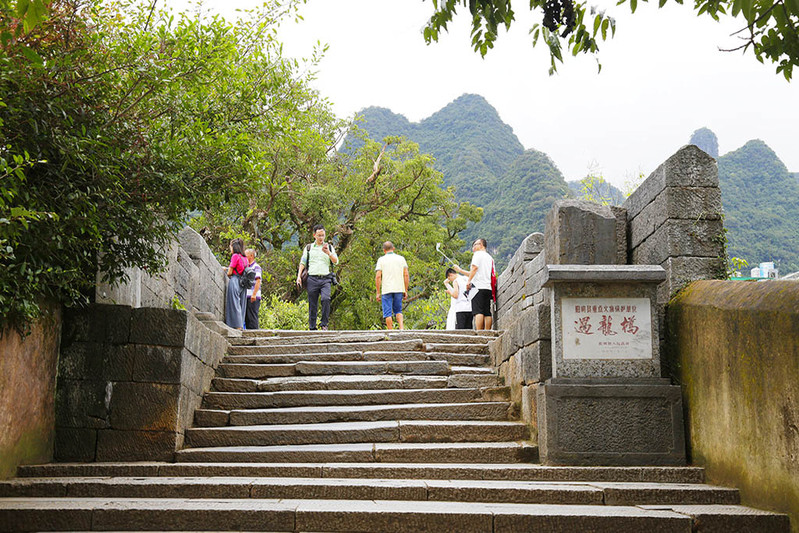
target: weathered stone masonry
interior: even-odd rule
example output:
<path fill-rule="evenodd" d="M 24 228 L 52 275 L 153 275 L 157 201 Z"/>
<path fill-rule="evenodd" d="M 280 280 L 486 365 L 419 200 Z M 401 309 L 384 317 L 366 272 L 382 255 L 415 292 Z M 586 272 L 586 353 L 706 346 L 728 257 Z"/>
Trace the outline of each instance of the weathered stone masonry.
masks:
<path fill-rule="evenodd" d="M 536 430 L 536 392 L 538 385 L 552 376 L 550 289 L 543 287 L 545 264 L 657 264 L 666 270 L 667 280 L 658 287 L 658 304 L 664 305 L 670 296 L 688 282 L 699 279 L 716 279 L 724 276 L 724 256 L 721 197 L 715 160 L 694 146 L 685 146 L 655 170 L 627 200 L 623 207 L 600 206 L 589 202 L 566 200 L 556 203 L 548 214 L 544 234 L 534 233 L 526 238 L 498 280 L 497 327 L 505 333 L 490 345 L 492 362 L 512 390 L 512 399 L 520 405 L 523 418 Z"/>
<path fill-rule="evenodd" d="M 171 460 L 175 452 L 182 447 L 186 429 L 191 426 L 193 414 L 200 404 L 203 391 L 208 390 L 216 368 L 226 352 L 228 344 L 223 335 L 232 334 L 220 321 L 224 315 L 225 276 L 222 268 L 200 235 L 185 227 L 166 251 L 168 263 L 166 272 L 153 276 L 136 269 L 130 269 L 130 283 L 115 287 L 99 284 L 96 293 L 98 303 L 84 309 L 68 311 L 65 315 L 57 383 L 55 459 L 65 461 Z M 187 310 L 171 309 L 174 296 Z"/>

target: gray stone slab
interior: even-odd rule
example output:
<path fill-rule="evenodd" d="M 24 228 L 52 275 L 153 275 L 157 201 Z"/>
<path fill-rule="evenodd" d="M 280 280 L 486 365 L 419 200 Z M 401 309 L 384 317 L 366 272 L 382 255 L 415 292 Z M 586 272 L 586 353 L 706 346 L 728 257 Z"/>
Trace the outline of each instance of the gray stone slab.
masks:
<path fill-rule="evenodd" d="M 281 364 L 257 364 L 221 363 L 218 368 L 218 375 L 228 378 L 236 378 L 263 379 L 273 377 L 281 377 L 292 376 L 296 374 L 296 370 L 295 363 Z"/>
<path fill-rule="evenodd" d="M 516 441 L 529 439 L 529 430 L 525 424 L 518 422 L 492 421 L 477 421 L 460 420 L 456 421 L 399 421 L 400 438 L 401 442 L 483 442 Z"/>
<path fill-rule="evenodd" d="M 427 481 L 428 491 L 427 499 L 433 501 L 485 502 L 508 503 L 553 504 L 576 505 L 603 505 L 603 494 L 601 490 L 587 485 L 571 484 L 557 484 L 537 482 L 487 481 L 439 480 L 441 481 Z"/>
<path fill-rule="evenodd" d="M 378 421 L 376 422 L 355 422 L 312 424 L 294 424 L 247 426 L 232 426 L 221 428 L 192 428 L 186 431 L 186 442 L 192 447 L 253 446 L 259 445 L 268 446 L 312 444 L 326 444 L 380 442 L 396 442 L 400 438 L 398 422 L 394 421 Z"/>
<path fill-rule="evenodd" d="M 666 279 L 666 272 L 659 264 L 611 265 L 577 265 L 573 264 L 559 265 L 555 264 L 545 265 L 544 274 L 545 285 L 549 287 L 558 283 L 595 283 L 658 284 Z"/>
<path fill-rule="evenodd" d="M 481 398 L 480 389 L 464 389 L 440 388 L 438 389 L 399 389 L 377 390 L 332 390 L 310 391 L 285 391 L 265 393 L 208 393 L 205 397 L 205 407 L 227 409 L 244 408 L 293 407 L 307 405 L 356 405 L 398 403 L 426 403 L 433 402 L 450 403 L 476 400 Z"/>
<path fill-rule="evenodd" d="M 199 409 L 194 412 L 194 419 L 196 426 L 204 427 L 225 426 L 229 424 L 229 419 L 230 411 L 222 410 Z"/>
<path fill-rule="evenodd" d="M 271 463 L 277 462 L 290 463 L 361 462 L 370 462 L 375 460 L 374 444 L 368 443 L 355 443 L 352 444 L 316 445 L 258 446 L 250 446 L 183 449 L 175 454 L 175 460 L 180 463 L 208 462 Z"/>
<path fill-rule="evenodd" d="M 649 204 L 634 218 L 629 222 L 630 248 L 635 248 L 644 240 L 669 219 L 704 220 L 720 220 L 722 212 L 721 193 L 719 187 L 668 187 Z"/>
<path fill-rule="evenodd" d="M 687 145 L 679 150 L 656 169 L 624 202 L 623 207 L 627 209 L 629 219 L 634 218 L 667 187 L 719 187 L 717 163 L 714 159 L 695 146 Z"/>
<path fill-rule="evenodd" d="M 160 309 L 149 307 L 132 309 L 130 343 L 138 344 L 183 347 L 186 341 L 189 319 L 197 321 L 188 311 L 169 309 Z"/>
<path fill-rule="evenodd" d="M 695 257 L 723 257 L 723 225 L 721 220 L 693 220 L 669 219 L 636 247 L 632 249 L 631 257 L 632 263 L 639 264 L 660 265 L 670 257 L 688 256 Z"/>
<path fill-rule="evenodd" d="M 602 489 L 604 493 L 604 501 L 606 505 L 627 505 L 680 504 L 692 505 L 707 504 L 736 505 L 740 503 L 740 495 L 737 489 L 709 485 L 674 483 L 636 483 L 609 482 L 605 483 L 591 483 L 593 487 Z"/>
<path fill-rule="evenodd" d="M 479 531 L 483 532 L 492 530 L 492 516 L 489 511 L 466 504 L 462 509 L 454 509 L 456 503 L 449 504 L 446 509 L 428 502 L 407 502 L 361 501 L 344 503 L 336 500 L 321 500 L 319 501 L 300 501 L 297 510 L 296 527 L 298 531 L 324 531 L 395 532 L 404 531 L 427 532 L 454 531 L 472 532 Z"/>
<path fill-rule="evenodd" d="M 230 425 L 289 424 L 310 424 L 330 422 L 359 421 L 414 420 L 506 420 L 510 405 L 506 402 L 470 402 L 472 403 L 383 405 L 367 406 L 329 406 L 305 408 L 255 409 L 230 412 Z M 212 424 L 201 424 L 208 427 Z M 213 424 L 218 426 L 227 424 Z"/>
<path fill-rule="evenodd" d="M 668 510 L 691 517 L 697 526 L 695 530 L 704 533 L 723 533 L 731 531 L 744 531 L 748 533 L 788 533 L 791 529 L 788 516 L 784 514 L 772 513 L 738 505 L 671 505 L 669 506 L 641 506 L 645 509 L 660 510 Z"/>
<path fill-rule="evenodd" d="M 683 515 L 667 511 L 645 510 L 633 507 L 566 505 L 545 505 L 493 504 L 492 509 L 494 516 L 494 532 L 519 531 L 589 531 L 593 533 L 616 533 L 622 531 L 645 531 L 649 533 L 688 533 L 692 531 L 692 521 Z"/>
<path fill-rule="evenodd" d="M 619 206 L 609 206 L 616 220 L 615 226 L 616 238 L 616 259 L 615 263 L 622 265 L 628 263 L 628 221 L 627 210 Z"/>
<path fill-rule="evenodd" d="M 542 463 L 556 465 L 685 465 L 685 442 L 680 388 L 676 386 L 647 384 L 635 385 L 610 384 L 606 385 L 586 384 L 555 384 L 548 382 L 539 386 L 537 402 L 538 412 L 539 443 Z"/>
<path fill-rule="evenodd" d="M 181 443 L 182 436 L 173 431 L 128 431 L 107 429 L 98 431 L 96 461 L 140 461 L 145 460 L 154 461 L 173 461 L 175 451 Z"/>
<path fill-rule="evenodd" d="M 494 463 L 533 462 L 538 459 L 538 451 L 536 447 L 513 442 L 487 442 L 483 443 L 375 443 L 375 460 L 380 462 L 437 463 L 458 463 L 471 462 Z"/>
<path fill-rule="evenodd" d="M 180 390 L 180 385 L 171 384 L 149 383 L 119 382 L 114 385 L 110 402 L 110 420 L 112 428 L 124 430 L 175 431 L 177 425 Z"/>
<path fill-rule="evenodd" d="M 558 200 L 547 214 L 545 236 L 545 254 L 547 264 L 613 264 L 617 258 L 616 219 L 609 207 L 580 200 Z"/>

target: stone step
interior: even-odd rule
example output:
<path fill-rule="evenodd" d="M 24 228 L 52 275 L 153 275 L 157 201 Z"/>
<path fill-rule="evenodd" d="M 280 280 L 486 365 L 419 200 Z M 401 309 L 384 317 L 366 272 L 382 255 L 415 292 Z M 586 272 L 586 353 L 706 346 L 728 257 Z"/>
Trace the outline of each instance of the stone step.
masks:
<path fill-rule="evenodd" d="M 538 458 L 538 447 L 525 442 L 479 442 L 477 443 L 366 443 L 269 446 L 249 446 L 206 448 L 188 448 L 176 452 L 176 461 L 194 463 L 198 462 L 271 463 L 279 461 L 289 463 L 327 463 L 331 462 L 364 463 L 376 462 L 385 463 L 499 463 L 537 462 Z"/>
<path fill-rule="evenodd" d="M 158 530 L 207 531 L 211 529 L 235 531 L 305 531 L 396 532 L 449 531 L 472 532 L 527 531 L 589 531 L 594 532 L 645 531 L 654 533 L 702 531 L 745 531 L 749 533 L 790 533 L 787 516 L 758 511 L 741 506 L 707 505 L 627 506 L 452 502 L 391 500 L 213 499 L 162 498 L 158 499 L 94 498 L 0 498 L 0 521 L 6 531 L 75 531 L 102 530 L 131 531 Z"/>
<path fill-rule="evenodd" d="M 280 377 L 295 375 L 379 375 L 383 374 L 424 375 L 447 375 L 451 373 L 449 364 L 442 360 L 436 361 L 425 360 L 419 361 L 302 361 L 291 364 L 232 364 L 224 363 L 219 365 L 218 372 L 222 376 L 234 378 L 257 378 Z M 459 367 L 459 373 L 473 373 L 477 372 L 462 369 L 481 368 L 485 367 Z"/>
<path fill-rule="evenodd" d="M 492 464 L 488 463 L 455 464 L 449 463 L 256 463 L 192 463 L 135 462 L 131 463 L 56 463 L 37 465 L 20 466 L 17 473 L 20 478 L 39 477 L 201 477 L 268 477 L 420 479 L 485 480 L 568 482 L 574 481 L 700 484 L 704 482 L 704 470 L 699 467 L 593 467 L 549 466 L 525 463 Z"/>
<path fill-rule="evenodd" d="M 503 396 L 507 397 L 507 391 L 489 395 L 490 389 L 468 388 L 438 388 L 436 389 L 408 389 L 290 391 L 246 393 L 226 392 L 211 392 L 204 395 L 203 408 L 231 410 L 284 407 L 295 407 L 315 405 L 364 405 L 426 403 L 458 403 L 487 400 L 499 400 Z"/>
<path fill-rule="evenodd" d="M 281 345 L 243 346 L 232 346 L 228 349 L 230 354 L 241 355 L 254 355 L 305 354 L 349 352 L 384 351 L 396 351 L 400 352 L 417 351 L 425 351 L 425 344 L 419 339 L 403 341 L 383 341 L 342 343 L 338 342 L 303 343 Z M 483 353 L 481 352 L 463 352 L 467 353 Z M 434 350 L 438 351 L 449 351 L 447 350 Z"/>
<path fill-rule="evenodd" d="M 393 340 L 398 339 L 436 337 L 440 335 L 470 337 L 485 337 L 490 341 L 503 333 L 502 331 L 490 330 L 432 330 L 428 329 L 416 330 L 410 329 L 406 330 L 318 330 L 314 331 L 304 330 L 244 330 L 241 338 L 270 338 L 277 339 L 318 337 L 324 340 L 328 340 L 332 337 L 338 337 L 363 336 L 384 338 Z"/>
<path fill-rule="evenodd" d="M 470 344 L 448 343 L 425 343 L 425 349 L 429 352 L 443 352 L 469 354 L 478 354 L 489 355 L 489 349 L 487 344 Z"/>
<path fill-rule="evenodd" d="M 482 335 L 477 335 L 474 330 L 465 330 L 461 333 L 423 330 L 390 332 L 386 331 L 318 332 L 312 334 L 287 336 L 283 335 L 247 335 L 230 339 L 232 345 L 271 345 L 304 344 L 330 342 L 367 342 L 419 340 L 428 343 L 486 344 L 495 338 L 494 336 Z"/>
<path fill-rule="evenodd" d="M 324 406 L 266 409 L 238 410 L 231 411 L 198 409 L 195 413 L 195 425 L 201 427 L 216 427 L 229 425 L 306 424 L 332 422 L 403 420 L 508 420 L 511 404 L 507 402 L 469 402 L 467 403 L 448 403 L 375 405 L 359 406 Z"/>
<path fill-rule="evenodd" d="M 469 354 L 438 352 L 400 352 L 384 351 L 362 352 L 346 352 L 296 354 L 258 355 L 236 355 L 237 347 L 231 347 L 223 362 L 227 364 L 291 364 L 306 361 L 423 361 L 428 360 L 445 361 L 451 364 L 466 366 L 484 366 L 489 364 L 489 356 L 482 354 Z"/>
<path fill-rule="evenodd" d="M 386 375 L 382 376 L 361 375 L 294 376 L 258 379 L 214 378 L 212 389 L 218 392 L 264 392 L 287 391 L 337 390 L 352 389 L 370 390 L 393 389 L 407 389 L 462 388 L 498 387 L 503 380 L 493 373 L 488 374 L 454 374 L 447 376 Z"/>
<path fill-rule="evenodd" d="M 267 446 L 318 444 L 409 442 L 492 442 L 525 440 L 529 438 L 529 429 L 524 423 L 504 421 L 446 421 L 404 421 L 391 420 L 372 422 L 338 422 L 307 424 L 287 424 L 191 428 L 185 432 L 186 447 Z"/>
<path fill-rule="evenodd" d="M 741 502 L 737 489 L 698 484 L 571 482 L 515 481 L 501 480 L 454 480 L 270 477 L 163 477 L 117 477 L 29 478 L 0 482 L 0 497 L 121 498 L 181 498 L 294 499 L 401 500 L 590 505 L 736 505 Z"/>

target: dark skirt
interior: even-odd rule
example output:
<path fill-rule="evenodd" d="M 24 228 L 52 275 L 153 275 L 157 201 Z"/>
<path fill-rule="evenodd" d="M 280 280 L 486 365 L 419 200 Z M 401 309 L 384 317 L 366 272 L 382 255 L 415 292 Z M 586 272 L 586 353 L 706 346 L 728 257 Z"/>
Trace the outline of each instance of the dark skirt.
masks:
<path fill-rule="evenodd" d="M 229 278 L 227 289 L 225 315 L 225 324 L 232 328 L 243 328 L 246 308 L 246 290 L 242 289 L 240 285 L 241 276 L 235 274 Z"/>

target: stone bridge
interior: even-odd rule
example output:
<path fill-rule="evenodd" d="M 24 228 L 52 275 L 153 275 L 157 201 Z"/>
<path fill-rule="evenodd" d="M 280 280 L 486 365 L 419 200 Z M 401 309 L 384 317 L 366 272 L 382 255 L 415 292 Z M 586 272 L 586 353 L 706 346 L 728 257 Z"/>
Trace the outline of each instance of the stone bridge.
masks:
<path fill-rule="evenodd" d="M 713 280 L 725 277 L 721 198 L 715 161 L 693 145 L 668 158 L 620 208 L 575 201 L 557 202 L 547 216 L 545 232 L 528 235 L 499 279 L 496 332 L 237 332 L 222 325 L 225 277 L 201 237 L 187 228 L 168 251 L 169 269 L 158 278 L 131 271 L 131 283 L 121 289 L 98 286 L 95 306 L 55 314 L 26 340 L 4 337 L 0 373 L 0 477 L 19 476 L 0 484 L 0 531 L 112 529 L 322 531 L 717 531 L 776 532 L 799 531 L 799 283 L 739 284 Z M 647 361 L 571 361 L 564 339 L 563 299 L 598 297 L 652 302 L 640 319 L 650 324 Z M 186 310 L 173 309 L 175 297 Z"/>

